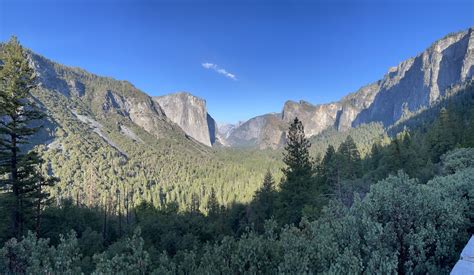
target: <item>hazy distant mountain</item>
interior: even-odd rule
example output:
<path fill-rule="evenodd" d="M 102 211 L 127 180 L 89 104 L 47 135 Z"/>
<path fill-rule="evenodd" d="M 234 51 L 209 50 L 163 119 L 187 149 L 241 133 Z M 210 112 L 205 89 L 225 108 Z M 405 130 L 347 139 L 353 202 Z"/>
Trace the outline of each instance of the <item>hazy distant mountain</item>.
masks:
<path fill-rule="evenodd" d="M 228 137 L 234 129 L 240 126 L 240 125 L 245 122 L 240 121 L 239 122 L 235 124 L 229 123 L 217 124 L 218 128 L 218 134 L 224 138 L 228 138 Z"/>
<path fill-rule="evenodd" d="M 445 95 L 446 90 L 452 86 L 473 78 L 474 72 L 474 27 L 465 31 L 450 34 L 434 43 L 427 49 L 415 57 L 402 62 L 397 66 L 389 69 L 388 73 L 382 79 L 361 88 L 357 91 L 344 97 L 339 101 L 326 104 L 314 105 L 305 101 L 296 102 L 290 101 L 286 102 L 281 113 L 277 115 L 267 115 L 254 118 L 234 129 L 227 138 L 231 146 L 255 146 L 261 148 L 278 146 L 285 129 L 284 125 L 296 117 L 303 121 L 307 136 L 313 136 L 320 133 L 325 129 L 332 128 L 342 131 L 364 123 L 375 122 L 381 122 L 386 126 L 392 125 L 401 118 L 408 116 L 432 105 Z"/>
<path fill-rule="evenodd" d="M 280 119 L 281 115 L 275 113 L 273 114 L 267 114 L 253 118 L 233 128 L 229 131 L 225 140 L 225 145 L 236 147 L 254 147 L 263 149 L 264 148 L 277 148 L 284 144 L 285 137 L 284 133 L 289 126 Z"/>

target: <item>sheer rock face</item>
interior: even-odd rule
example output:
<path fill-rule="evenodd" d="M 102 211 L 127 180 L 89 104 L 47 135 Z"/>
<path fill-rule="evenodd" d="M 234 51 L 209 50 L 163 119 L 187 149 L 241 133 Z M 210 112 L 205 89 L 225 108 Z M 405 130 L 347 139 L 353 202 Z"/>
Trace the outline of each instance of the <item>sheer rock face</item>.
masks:
<path fill-rule="evenodd" d="M 301 101 L 298 103 L 291 101 L 287 101 L 284 106 L 282 115 L 282 119 L 289 124 L 296 116 L 301 120 L 305 128 L 305 134 L 310 137 L 319 133 L 325 129 L 335 124 L 338 117 L 340 113 L 341 108 L 340 104 L 336 103 L 327 104 L 319 105 L 313 105 L 305 101 Z"/>
<path fill-rule="evenodd" d="M 108 90 L 105 95 L 105 101 L 102 106 L 103 110 L 106 112 L 113 112 L 130 119 L 134 123 L 148 132 L 159 138 L 162 136 L 163 129 L 169 129 L 174 128 L 170 125 L 166 125 L 165 121 L 169 123 L 161 107 L 150 98 L 148 97 L 141 98 L 129 97 L 120 95 L 115 92 Z"/>
<path fill-rule="evenodd" d="M 390 68 L 387 74 L 380 80 L 361 88 L 357 91 L 346 96 L 339 101 L 327 104 L 313 105 L 304 101 L 297 102 L 287 101 L 284 105 L 281 116 L 271 117 L 275 120 L 279 120 L 287 124 L 297 116 L 302 122 L 307 136 L 317 135 L 327 128 L 333 128 L 343 131 L 364 123 L 381 122 L 386 126 L 390 126 L 406 115 L 429 107 L 446 94 L 448 88 L 474 78 L 474 27 L 469 30 L 449 35 L 435 42 L 426 50 L 417 56 L 402 62 L 397 66 Z M 241 141 L 254 140 L 258 147 L 274 146 L 274 142 L 267 143 L 270 140 L 275 141 L 281 139 L 280 122 L 266 123 L 260 122 L 267 117 L 263 116 L 252 119 L 231 131 L 227 139 L 232 140 L 231 145 Z M 265 133 L 266 137 L 255 137 L 256 133 Z M 271 125 L 277 125 L 275 129 L 270 129 Z"/>
<path fill-rule="evenodd" d="M 206 101 L 202 99 L 185 92 L 181 92 L 152 98 L 155 102 L 159 104 L 168 118 L 179 126 L 189 136 L 203 144 L 210 146 L 216 142 L 216 124 L 214 120 L 207 112 Z"/>
<path fill-rule="evenodd" d="M 466 31 L 448 35 L 432 44 L 429 48 L 417 56 L 400 63 L 397 67 L 391 68 L 380 82 L 380 87 L 372 104 L 367 108 L 361 111 L 354 121 L 352 126 L 374 121 L 380 121 L 386 126 L 391 125 L 408 113 L 412 113 L 424 108 L 429 107 L 442 97 L 446 95 L 446 91 L 452 86 L 473 78 L 474 72 L 474 27 Z"/>

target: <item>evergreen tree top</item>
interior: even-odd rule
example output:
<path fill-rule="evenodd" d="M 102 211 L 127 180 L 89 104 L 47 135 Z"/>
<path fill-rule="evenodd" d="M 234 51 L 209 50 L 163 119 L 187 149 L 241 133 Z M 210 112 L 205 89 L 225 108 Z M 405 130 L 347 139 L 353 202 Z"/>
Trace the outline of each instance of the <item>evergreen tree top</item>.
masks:
<path fill-rule="evenodd" d="M 270 171 L 271 170 L 267 170 L 267 171 L 264 178 L 263 185 L 262 189 L 266 191 L 272 191 L 274 188 L 274 183 L 275 183 L 272 175 Z"/>
<path fill-rule="evenodd" d="M 304 127 L 301 121 L 296 117 L 290 126 L 287 136 L 287 142 L 285 146 L 285 151 L 283 160 L 287 167 L 283 169 L 283 170 L 287 177 L 293 174 L 306 174 L 310 175 L 312 167 L 311 163 L 311 159 L 309 153 L 309 149 L 311 145 L 310 141 L 305 137 Z"/>

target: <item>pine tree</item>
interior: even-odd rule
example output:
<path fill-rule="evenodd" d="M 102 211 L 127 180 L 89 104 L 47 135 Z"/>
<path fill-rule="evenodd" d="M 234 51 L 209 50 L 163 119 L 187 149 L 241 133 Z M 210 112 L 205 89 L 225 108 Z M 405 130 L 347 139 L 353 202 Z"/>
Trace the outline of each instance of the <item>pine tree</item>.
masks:
<path fill-rule="evenodd" d="M 24 233 L 26 219 L 34 210 L 34 206 L 39 204 L 45 199 L 42 186 L 52 184 L 50 180 L 44 180 L 39 171 L 40 159 L 37 152 L 33 150 L 25 153 L 25 144 L 29 143 L 29 138 L 37 132 L 38 127 L 31 127 L 32 123 L 44 117 L 43 113 L 37 107 L 32 98 L 31 91 L 36 88 L 35 74 L 29 63 L 26 53 L 16 38 L 12 37 L 10 41 L 3 46 L 0 55 L 1 64 L 0 69 L 0 114 L 2 118 L 0 122 L 0 164 L 0 171 L 3 176 L 0 184 L 12 193 L 14 201 L 12 208 L 12 227 L 14 235 L 18 237 Z"/>
<path fill-rule="evenodd" d="M 371 178 L 375 181 L 377 181 L 381 179 L 385 176 L 384 172 L 381 166 L 382 166 L 382 159 L 384 156 L 383 152 L 383 148 L 378 142 L 373 144 L 371 149 L 370 156 L 371 157 L 366 158 L 365 166 L 364 168 L 364 172 L 368 174 L 370 178 Z"/>
<path fill-rule="evenodd" d="M 37 172 L 37 182 L 34 186 L 33 192 L 31 194 L 33 204 L 35 208 L 34 214 L 35 224 L 35 231 L 37 236 L 39 236 L 41 229 L 41 217 L 43 209 L 50 201 L 50 194 L 43 189 L 47 186 L 52 186 L 60 180 L 58 178 L 51 176 L 46 176 Z"/>
<path fill-rule="evenodd" d="M 446 108 L 442 108 L 438 118 L 435 122 L 433 126 L 430 130 L 429 136 L 430 152 L 432 160 L 434 163 L 438 162 L 441 155 L 445 153 L 450 149 L 454 148 L 455 142 L 455 138 L 453 126 L 453 122 L 450 114 Z"/>
<path fill-rule="evenodd" d="M 314 186 L 312 177 L 313 171 L 312 162 L 309 153 L 310 143 L 305 136 L 303 124 L 296 117 L 290 126 L 287 136 L 287 143 L 285 147 L 285 151 L 283 160 L 286 165 L 282 170 L 284 174 L 284 179 L 281 184 L 281 190 L 279 200 L 279 213 L 278 217 L 281 223 L 297 223 L 301 220 L 303 208 L 314 199 Z"/>
<path fill-rule="evenodd" d="M 382 156 L 381 151 L 381 147 L 379 143 L 375 143 L 372 145 L 368 166 L 367 168 L 372 171 L 378 168 L 379 163 Z"/>
<path fill-rule="evenodd" d="M 191 196 L 191 202 L 188 208 L 188 211 L 191 213 L 195 213 L 195 214 L 200 212 L 199 208 L 200 204 L 197 194 L 193 193 Z"/>
<path fill-rule="evenodd" d="M 332 145 L 329 145 L 327 149 L 324 157 L 321 164 L 322 168 L 321 169 L 322 176 L 321 178 L 322 182 L 321 184 L 325 186 L 326 191 L 337 184 L 338 179 L 338 175 L 337 156 L 335 149 Z"/>
<path fill-rule="evenodd" d="M 402 168 L 401 157 L 401 149 L 402 151 L 401 141 L 397 138 L 396 138 L 391 141 L 391 143 L 387 146 L 382 158 L 382 165 L 384 170 L 384 174 L 387 175 L 390 173 L 394 173 L 401 169 Z"/>
<path fill-rule="evenodd" d="M 249 221 L 254 224 L 254 229 L 259 232 L 263 232 L 265 220 L 271 218 L 273 213 L 275 196 L 275 183 L 272 175 L 270 171 L 268 170 L 264 178 L 262 187 L 258 190 L 254 196 L 254 200 L 250 207 L 250 216 Z"/>
<path fill-rule="evenodd" d="M 215 190 L 212 187 L 211 192 L 207 204 L 207 208 L 208 216 L 212 218 L 217 218 L 220 212 L 220 206 L 218 202 Z"/>
<path fill-rule="evenodd" d="M 409 175 L 413 177 L 419 177 L 420 173 L 421 172 L 419 168 L 425 165 L 429 158 L 426 158 L 426 154 L 421 154 L 422 148 L 421 146 L 414 142 L 410 132 L 405 130 L 397 136 L 397 139 L 401 140 L 400 144 L 401 148 L 400 153 L 400 162 L 403 170 Z"/>
<path fill-rule="evenodd" d="M 471 111 L 471 113 L 468 117 L 468 121 L 467 124 L 465 132 L 464 130 L 463 141 L 463 145 L 466 147 L 474 147 L 474 111 Z"/>
<path fill-rule="evenodd" d="M 346 139 L 340 146 L 338 150 L 339 165 L 340 177 L 344 179 L 355 179 L 361 175 L 362 170 L 360 154 L 352 137 L 349 134 Z"/>

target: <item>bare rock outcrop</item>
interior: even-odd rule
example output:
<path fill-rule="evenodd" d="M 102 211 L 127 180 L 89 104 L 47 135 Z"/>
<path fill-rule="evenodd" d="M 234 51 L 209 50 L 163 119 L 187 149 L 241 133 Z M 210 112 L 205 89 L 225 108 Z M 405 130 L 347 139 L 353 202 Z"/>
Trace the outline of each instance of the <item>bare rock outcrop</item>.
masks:
<path fill-rule="evenodd" d="M 216 123 L 212 117 L 207 112 L 206 101 L 187 92 L 176 93 L 152 98 L 163 110 L 166 116 L 180 127 L 189 136 L 203 144 L 210 146 L 216 142 Z"/>

